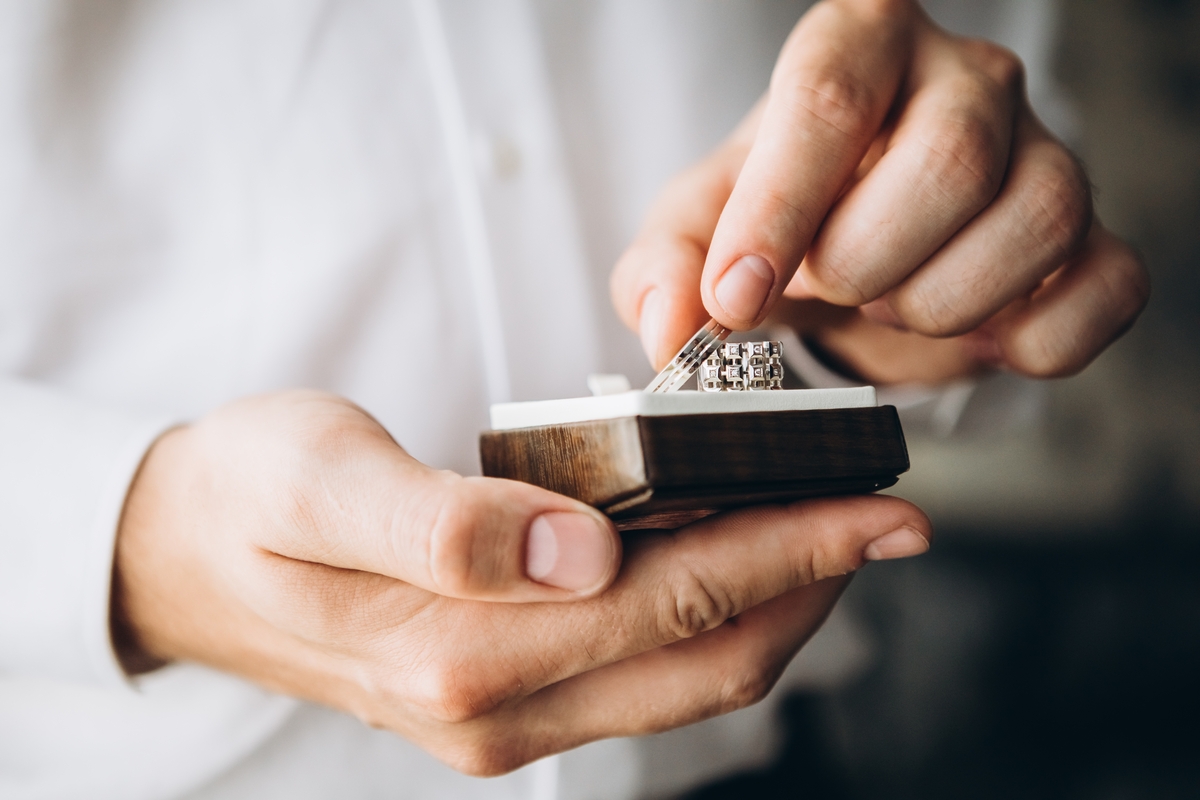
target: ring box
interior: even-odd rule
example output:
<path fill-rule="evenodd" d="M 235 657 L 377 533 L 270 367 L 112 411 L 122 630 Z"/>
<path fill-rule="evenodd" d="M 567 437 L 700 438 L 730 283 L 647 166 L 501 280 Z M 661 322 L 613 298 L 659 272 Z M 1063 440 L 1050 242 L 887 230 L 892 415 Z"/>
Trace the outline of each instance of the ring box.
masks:
<path fill-rule="evenodd" d="M 719 511 L 750 505 L 785 502 L 806 497 L 873 492 L 891 486 L 910 465 L 902 429 L 894 406 L 877 406 L 874 387 L 836 389 L 706 393 L 686 391 L 658 395 L 635 391 L 605 396 L 494 405 L 491 410 L 492 430 L 480 435 L 480 449 L 483 475 L 524 481 L 577 499 L 604 511 L 621 530 L 678 527 Z"/>

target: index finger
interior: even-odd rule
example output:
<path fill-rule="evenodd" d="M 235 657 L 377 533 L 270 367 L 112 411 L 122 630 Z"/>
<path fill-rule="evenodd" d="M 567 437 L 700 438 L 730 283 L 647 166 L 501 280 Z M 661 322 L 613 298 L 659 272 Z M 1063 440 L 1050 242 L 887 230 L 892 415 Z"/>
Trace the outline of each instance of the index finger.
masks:
<path fill-rule="evenodd" d="M 869 149 L 897 93 L 910 56 L 911 32 L 917 13 L 909 3 L 847 2 L 819 4 L 801 21 L 785 45 L 772 78 L 767 104 L 753 145 L 714 233 L 702 276 L 701 291 L 705 307 L 719 323 L 743 331 L 760 323 L 791 279 L 827 213 Z"/>
<path fill-rule="evenodd" d="M 856 570 L 868 561 L 915 555 L 925 550 L 931 537 L 929 520 L 919 509 L 898 497 L 864 496 L 803 501 L 786 506 L 763 506 L 730 512 L 694 524 L 670 534 L 655 533 L 629 542 L 623 569 L 611 587 L 597 597 L 568 604 L 517 607 L 506 604 L 489 610 L 489 630 L 457 642 L 455 660 L 448 672 L 458 695 L 476 716 L 511 698 L 526 696 L 547 685 L 716 628 L 729 619 L 793 589 Z M 493 664 L 487 671 L 463 670 L 462 664 Z"/>

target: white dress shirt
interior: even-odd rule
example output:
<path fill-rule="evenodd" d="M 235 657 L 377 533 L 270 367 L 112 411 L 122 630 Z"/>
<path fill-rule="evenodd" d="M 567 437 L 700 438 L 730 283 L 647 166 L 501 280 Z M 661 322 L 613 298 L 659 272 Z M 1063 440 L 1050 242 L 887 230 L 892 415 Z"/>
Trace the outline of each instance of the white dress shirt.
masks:
<path fill-rule="evenodd" d="M 292 387 L 319 387 L 345 395 L 373 413 L 414 456 L 437 467 L 477 473 L 477 439 L 491 402 L 580 395 L 588 372 L 623 372 L 642 383 L 650 375 L 635 338 L 621 328 L 608 304 L 607 273 L 662 181 L 719 142 L 762 92 L 779 47 L 806 4 L 762 1 L 554 0 L 217 0 L 106 4 L 50 1 L 0 3 L 0 641 L 0 796 L 7 798 L 621 798 L 664 793 L 769 758 L 775 743 L 771 703 L 664 736 L 597 743 L 494 780 L 463 778 L 404 740 L 332 711 L 276 696 L 205 667 L 181 663 L 129 682 L 115 663 L 107 635 L 113 540 L 125 492 L 147 446 L 166 428 L 245 394 Z M 868 656 L 851 623 L 836 615 L 784 681 L 835 682 Z"/>

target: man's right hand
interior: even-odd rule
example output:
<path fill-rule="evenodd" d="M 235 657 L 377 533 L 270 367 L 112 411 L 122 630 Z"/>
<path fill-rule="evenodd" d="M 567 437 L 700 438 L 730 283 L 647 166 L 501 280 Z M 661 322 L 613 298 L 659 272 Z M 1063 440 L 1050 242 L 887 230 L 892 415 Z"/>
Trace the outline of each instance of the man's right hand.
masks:
<path fill-rule="evenodd" d="M 426 467 L 408 456 L 372 418 L 345 400 L 312 392 L 292 392 L 239 401 L 163 436 L 151 449 L 130 491 L 117 541 L 113 635 L 126 668 L 134 672 L 176 659 L 194 660 L 244 677 L 270 689 L 332 706 L 406 737 L 456 768 L 473 774 L 496 774 L 595 739 L 663 731 L 760 700 L 831 608 L 851 572 L 868 560 L 914 555 L 927 549 L 931 529 L 925 515 L 902 499 L 879 496 L 818 500 L 725 513 L 672 533 L 637 533 L 625 547 L 604 515 L 571 499 L 518 482 L 464 477 Z"/>

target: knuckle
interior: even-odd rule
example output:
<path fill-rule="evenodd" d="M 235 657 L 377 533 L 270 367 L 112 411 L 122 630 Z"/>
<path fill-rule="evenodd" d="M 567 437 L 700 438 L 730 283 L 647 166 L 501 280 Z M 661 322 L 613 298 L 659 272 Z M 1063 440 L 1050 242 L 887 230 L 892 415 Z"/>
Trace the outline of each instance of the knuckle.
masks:
<path fill-rule="evenodd" d="M 814 544 L 804 558 L 797 560 L 793 567 L 794 571 L 793 584 L 799 586 L 806 586 L 824 579 L 845 575 L 860 568 L 864 562 L 859 548 L 849 547 L 845 541 L 840 539 L 835 541 L 822 541 Z"/>
<path fill-rule="evenodd" d="M 476 534 L 480 516 L 478 500 L 472 492 L 468 491 L 462 478 L 454 473 L 443 473 L 447 485 L 438 498 L 438 507 L 428 535 L 428 563 L 431 580 L 439 593 L 449 596 L 458 596 L 469 593 L 479 588 L 480 577 L 475 568 L 475 552 Z"/>
<path fill-rule="evenodd" d="M 493 692 L 487 691 L 486 685 L 471 676 L 466 668 L 454 662 L 434 662 L 426 665 L 415 677 L 412 683 L 409 702 L 430 718 L 438 722 L 452 724 L 462 724 L 476 720 L 494 709 L 498 702 Z"/>
<path fill-rule="evenodd" d="M 345 467 L 362 459 L 363 445 L 379 435 L 377 424 L 349 401 L 312 392 L 297 392 L 288 394 L 286 405 L 281 400 L 271 421 L 280 447 L 273 456 L 272 466 L 278 470 L 283 506 L 281 512 L 300 530 L 313 530 L 329 523 L 330 504 L 327 499 L 345 488 L 338 478 L 346 472 Z"/>
<path fill-rule="evenodd" d="M 664 643 L 691 638 L 717 627 L 736 613 L 735 603 L 730 593 L 718 586 L 716 581 L 702 576 L 691 570 L 685 570 L 682 575 L 667 584 L 668 588 L 660 602 L 659 619 Z"/>
<path fill-rule="evenodd" d="M 1080 246 L 1091 224 L 1092 207 L 1090 189 L 1077 164 L 1064 151 L 1060 158 L 1039 168 L 1028 180 L 1023 193 L 1027 228 L 1040 247 L 1054 259 L 1064 260 Z"/>
<path fill-rule="evenodd" d="M 811 288 L 820 299 L 832 304 L 846 306 L 859 306 L 877 299 L 886 288 L 872 273 L 870 267 L 862 262 L 861 253 L 847 248 L 820 243 L 807 254 Z"/>
<path fill-rule="evenodd" d="M 871 87 L 848 72 L 827 69 L 810 79 L 780 86 L 772 85 L 772 92 L 779 91 L 784 104 L 795 112 L 792 117 L 808 117 L 854 141 L 869 140 L 876 133 L 875 92 Z"/>
<path fill-rule="evenodd" d="M 995 84 L 1010 95 L 1018 95 L 1023 89 L 1025 81 L 1025 67 L 1020 58 L 1011 50 L 993 42 L 981 39 L 969 39 L 964 41 L 964 45 L 980 70 Z"/>
<path fill-rule="evenodd" d="M 375 435 L 374 421 L 350 401 L 316 392 L 291 392 L 277 410 L 277 425 L 290 446 L 289 456 L 302 467 L 318 464 L 338 464 L 354 458 L 361 448 L 365 435 Z"/>
<path fill-rule="evenodd" d="M 738 671 L 724 682 L 720 691 L 718 713 L 722 714 L 748 707 L 762 701 L 774 687 L 778 679 L 779 671 L 759 664 L 752 664 L 747 669 Z"/>
<path fill-rule="evenodd" d="M 1127 250 L 1122 257 L 1117 259 L 1114 269 L 1115 275 L 1112 280 L 1113 286 L 1112 293 L 1118 302 L 1117 318 L 1129 325 L 1148 304 L 1151 294 L 1151 281 L 1149 273 L 1139 258 L 1131 251 Z"/>
<path fill-rule="evenodd" d="M 951 197 L 958 203 L 966 203 L 974 210 L 981 208 L 993 198 L 1001 183 L 1005 171 L 1004 143 L 991 123 L 979 115 L 967 111 L 942 116 L 919 140 L 924 152 L 922 172 L 941 194 Z"/>

